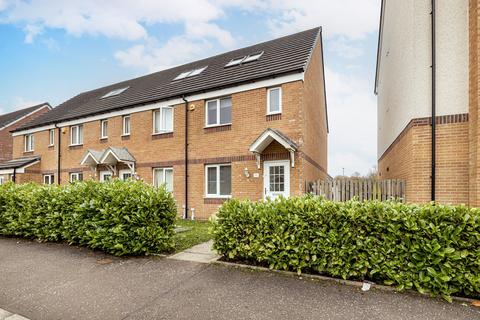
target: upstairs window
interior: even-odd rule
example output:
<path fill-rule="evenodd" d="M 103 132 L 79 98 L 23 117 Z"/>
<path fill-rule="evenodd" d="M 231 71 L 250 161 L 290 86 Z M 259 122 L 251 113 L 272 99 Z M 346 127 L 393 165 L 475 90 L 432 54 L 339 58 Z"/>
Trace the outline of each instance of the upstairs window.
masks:
<path fill-rule="evenodd" d="M 50 129 L 49 132 L 49 146 L 54 146 L 55 135 L 55 131 L 54 129 Z"/>
<path fill-rule="evenodd" d="M 112 97 L 120 94 L 127 90 L 130 87 L 123 87 L 125 88 L 121 88 L 113 90 L 104 95 L 99 99 L 102 99 Z"/>
<path fill-rule="evenodd" d="M 34 150 L 34 138 L 33 134 L 28 134 L 24 135 L 24 151 L 26 152 L 30 152 Z"/>
<path fill-rule="evenodd" d="M 174 111 L 173 107 L 161 107 L 160 109 L 156 110 L 154 110 L 153 115 L 153 133 L 156 134 L 169 132 L 173 132 L 173 113 Z"/>
<path fill-rule="evenodd" d="M 108 120 L 102 120 L 101 123 L 101 139 L 109 138 L 108 137 Z"/>
<path fill-rule="evenodd" d="M 232 102 L 230 97 L 218 99 L 206 101 L 206 127 L 213 126 L 231 124 L 231 116 Z"/>
<path fill-rule="evenodd" d="M 206 173 L 206 196 L 209 197 L 220 198 L 231 197 L 231 164 L 224 164 L 222 165 L 208 165 L 205 167 Z"/>
<path fill-rule="evenodd" d="M 83 143 L 83 125 L 76 125 L 70 127 L 71 139 L 70 145 L 74 146 L 77 145 L 82 145 Z"/>
<path fill-rule="evenodd" d="M 280 86 L 275 88 L 271 88 L 267 90 L 267 114 L 277 114 L 282 112 L 282 94 Z"/>
<path fill-rule="evenodd" d="M 131 120 L 130 115 L 126 115 L 125 117 L 124 115 L 122 120 L 123 126 L 122 135 L 126 136 L 130 135 L 131 129 Z"/>

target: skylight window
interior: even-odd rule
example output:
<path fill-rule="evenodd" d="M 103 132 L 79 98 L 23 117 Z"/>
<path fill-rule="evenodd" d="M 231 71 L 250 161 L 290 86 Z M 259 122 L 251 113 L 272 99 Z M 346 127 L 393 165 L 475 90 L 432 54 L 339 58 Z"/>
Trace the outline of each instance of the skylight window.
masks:
<path fill-rule="evenodd" d="M 102 99 L 118 95 L 122 93 L 130 87 L 123 87 L 125 88 L 116 89 L 109 92 L 100 98 Z"/>
<path fill-rule="evenodd" d="M 262 52 L 256 53 L 248 56 L 241 62 L 244 63 L 255 61 L 259 59 L 263 54 L 263 50 Z"/>
<path fill-rule="evenodd" d="M 233 59 L 225 65 L 225 67 L 229 67 L 258 60 L 263 54 L 263 50 L 262 52 L 258 52 L 250 55 L 237 58 Z"/>
<path fill-rule="evenodd" d="M 247 57 L 243 56 L 245 57 L 237 58 L 233 59 L 225 65 L 225 67 L 229 67 L 231 66 L 238 65 Z"/>
<path fill-rule="evenodd" d="M 206 66 L 201 68 L 200 68 L 187 71 L 188 72 L 183 72 L 178 75 L 174 80 L 180 80 L 189 77 L 195 76 L 200 74 L 208 67 Z"/>

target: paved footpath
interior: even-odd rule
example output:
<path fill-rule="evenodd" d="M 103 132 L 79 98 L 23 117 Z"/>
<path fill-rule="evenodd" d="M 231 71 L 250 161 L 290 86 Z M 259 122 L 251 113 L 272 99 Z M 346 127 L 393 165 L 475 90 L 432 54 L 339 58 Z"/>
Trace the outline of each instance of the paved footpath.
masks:
<path fill-rule="evenodd" d="M 438 299 L 433 299 L 416 295 L 372 290 L 363 293 L 359 288 L 329 282 L 291 277 L 275 273 L 255 271 L 205 263 L 198 263 L 158 257 L 126 258 L 117 258 L 86 249 L 59 244 L 38 243 L 24 240 L 0 237 L 0 307 L 14 314 L 18 314 L 30 319 L 231 319 L 437 319 L 480 319 L 480 309 L 457 303 L 450 304 Z"/>

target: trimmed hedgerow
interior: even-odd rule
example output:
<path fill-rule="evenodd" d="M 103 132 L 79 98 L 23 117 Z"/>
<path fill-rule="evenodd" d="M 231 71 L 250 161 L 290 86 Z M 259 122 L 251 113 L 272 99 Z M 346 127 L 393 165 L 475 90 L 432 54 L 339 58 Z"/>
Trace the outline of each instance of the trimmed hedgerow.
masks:
<path fill-rule="evenodd" d="M 422 293 L 440 295 L 449 300 L 450 295 L 459 294 L 477 298 L 480 294 L 480 210 L 463 206 L 427 205 L 410 205 L 394 202 L 361 201 L 335 202 L 312 196 L 258 202 L 231 200 L 221 206 L 213 225 L 214 248 L 229 259 L 254 263 L 278 269 L 324 274 L 345 279 L 371 280 L 380 283 L 397 286 L 400 290 L 413 288 Z"/>
<path fill-rule="evenodd" d="M 9 183 L 0 186 L 0 235 L 34 238 L 45 241 L 62 241 L 104 251 L 116 255 L 135 255 L 156 253 L 172 250 L 174 245 L 173 241 L 174 227 L 177 211 L 173 196 L 163 188 L 155 188 L 138 181 L 122 181 L 116 180 L 108 183 L 101 183 L 93 181 L 79 182 L 63 186 L 28 184 L 17 185 Z"/>

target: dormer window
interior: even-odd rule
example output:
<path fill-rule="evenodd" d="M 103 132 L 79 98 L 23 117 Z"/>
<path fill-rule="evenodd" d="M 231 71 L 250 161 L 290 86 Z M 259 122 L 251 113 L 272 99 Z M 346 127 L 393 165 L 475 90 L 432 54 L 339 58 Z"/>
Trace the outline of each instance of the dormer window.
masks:
<path fill-rule="evenodd" d="M 102 96 L 100 99 L 108 98 L 111 97 L 116 96 L 122 93 L 128 89 L 130 87 L 123 87 L 125 88 L 121 88 L 113 90 Z"/>

